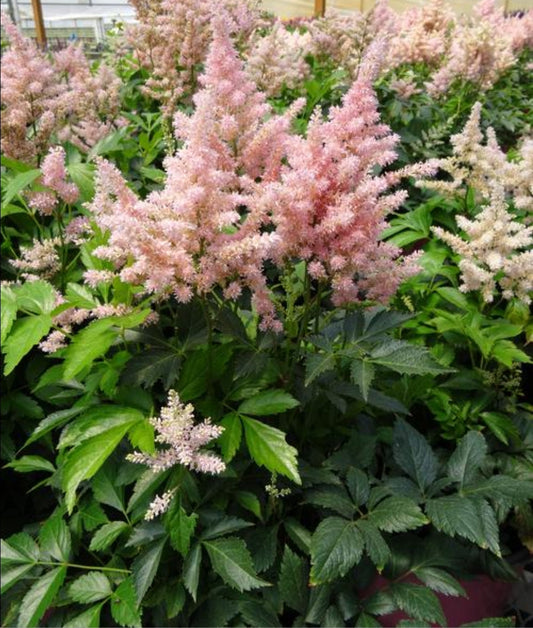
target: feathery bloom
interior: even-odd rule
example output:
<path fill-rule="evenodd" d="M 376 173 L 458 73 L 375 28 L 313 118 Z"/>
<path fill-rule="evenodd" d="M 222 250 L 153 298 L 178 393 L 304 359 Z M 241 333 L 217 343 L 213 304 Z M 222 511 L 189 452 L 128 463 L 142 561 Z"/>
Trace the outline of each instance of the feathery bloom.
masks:
<path fill-rule="evenodd" d="M 327 277 L 331 282 L 334 303 L 340 305 L 363 299 L 386 301 L 395 291 L 400 280 L 416 271 L 415 257 L 400 260 L 400 249 L 380 241 L 380 235 L 386 225 L 385 216 L 398 207 L 405 197 L 403 192 L 388 194 L 393 179 L 389 175 L 377 174 L 378 170 L 390 164 L 396 157 L 395 149 L 398 139 L 386 125 L 380 123 L 376 97 L 371 84 L 371 72 L 365 72 L 364 67 L 345 97 L 342 106 L 332 109 L 324 122 L 316 112 L 309 123 L 307 138 L 292 137 L 281 183 L 274 183 L 270 186 L 269 199 L 279 243 L 275 251 L 275 261 L 280 265 L 294 258 L 307 260 L 312 276 L 319 278 Z"/>
<path fill-rule="evenodd" d="M 160 296 L 174 295 L 179 301 L 187 301 L 195 294 L 204 294 L 218 286 L 234 297 L 244 288 L 249 288 L 256 303 L 260 304 L 262 315 L 273 315 L 273 306 L 269 298 L 262 267 L 277 242 L 277 236 L 262 229 L 269 222 L 268 209 L 261 201 L 264 183 L 279 178 L 291 121 L 301 103 L 296 103 L 284 116 L 274 116 L 264 96 L 246 74 L 230 39 L 227 27 L 223 20 L 216 20 L 213 40 L 200 81 L 202 88 L 194 97 L 195 110 L 191 117 L 179 112 L 174 119 L 176 136 L 183 141 L 183 147 L 165 161 L 167 176 L 164 188 L 141 201 L 127 186 L 121 175 L 111 164 L 101 161 L 98 167 L 95 198 L 91 206 L 99 228 L 110 233 L 108 243 L 94 251 L 96 255 L 113 263 L 122 280 L 144 286 L 145 290 Z"/>
<path fill-rule="evenodd" d="M 150 423 L 155 428 L 157 442 L 168 446 L 153 455 L 137 452 L 128 455 L 127 460 L 135 463 L 146 464 L 156 473 L 170 468 L 176 465 L 181 465 L 194 471 L 216 475 L 222 473 L 226 468 L 224 463 L 216 454 L 203 450 L 207 444 L 221 435 L 224 427 L 213 425 L 209 418 L 198 424 L 194 424 L 194 407 L 190 404 L 182 404 L 176 391 L 170 390 L 168 396 L 168 404 L 161 409 L 160 416 L 150 419 Z M 162 495 L 155 498 L 144 518 L 149 520 L 162 513 L 168 508 L 173 491 L 169 491 Z"/>
<path fill-rule="evenodd" d="M 481 105 L 478 101 L 474 106 L 463 130 L 449 139 L 453 148 L 451 156 L 431 161 L 450 176 L 452 180 L 420 180 L 417 185 L 437 190 L 445 193 L 454 192 L 462 186 L 466 185 L 471 187 L 485 199 L 492 195 L 492 181 L 496 178 L 506 191 L 514 196 L 516 206 L 521 209 L 533 210 L 533 140 L 527 138 L 520 147 L 515 161 L 509 161 L 499 146 L 493 129 L 489 127 L 486 132 L 486 141 L 480 126 Z"/>
<path fill-rule="evenodd" d="M 492 302 L 497 285 L 503 290 L 502 295 L 505 299 L 516 298 L 530 304 L 533 287 L 533 226 L 527 227 L 516 220 L 507 208 L 503 186 L 493 182 L 490 197 L 490 201 L 474 219 L 469 219 L 463 216 L 457 216 L 456 222 L 467 238 L 450 233 L 439 227 L 433 227 L 434 233 L 451 247 L 461 258 L 458 265 L 461 271 L 461 291 L 466 292 L 480 290 L 485 302 Z"/>
<path fill-rule="evenodd" d="M 10 263 L 13 267 L 22 272 L 20 276 L 28 281 L 50 278 L 57 273 L 61 266 L 57 249 L 61 244 L 60 238 L 51 238 L 41 241 L 34 239 L 32 246 L 21 249 L 21 257 L 17 260 L 11 260 Z"/>
<path fill-rule="evenodd" d="M 119 89 L 122 83 L 106 65 L 101 63 L 95 75 L 91 73 L 89 62 L 79 46 L 72 45 L 50 57 L 39 50 L 32 40 L 23 36 L 7 16 L 2 13 L 2 26 L 7 36 L 9 47 L 3 54 L 1 72 L 2 89 L 1 94 L 2 115 L 1 138 L 2 152 L 10 157 L 30 163 L 36 163 L 56 141 L 70 140 L 85 151 L 112 130 L 120 121 L 118 117 L 120 106 Z M 47 211 L 42 198 L 36 201 Z"/>

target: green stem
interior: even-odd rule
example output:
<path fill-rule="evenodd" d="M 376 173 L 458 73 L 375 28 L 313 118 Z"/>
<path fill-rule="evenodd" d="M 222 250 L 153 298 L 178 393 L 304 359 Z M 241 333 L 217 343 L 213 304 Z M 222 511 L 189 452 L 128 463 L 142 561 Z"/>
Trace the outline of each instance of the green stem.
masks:
<path fill-rule="evenodd" d="M 36 561 L 35 565 L 50 566 L 56 567 L 61 566 L 86 570 L 97 570 L 118 573 L 130 574 L 132 571 L 125 569 L 114 568 L 108 567 L 103 567 L 77 564 L 68 562 L 63 562 L 61 563 L 49 561 Z"/>

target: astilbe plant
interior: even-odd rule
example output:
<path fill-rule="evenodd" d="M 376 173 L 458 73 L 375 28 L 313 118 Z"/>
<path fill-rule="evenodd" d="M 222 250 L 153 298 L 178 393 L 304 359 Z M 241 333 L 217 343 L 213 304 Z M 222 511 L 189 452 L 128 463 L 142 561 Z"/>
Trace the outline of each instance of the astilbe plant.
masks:
<path fill-rule="evenodd" d="M 113 261 L 123 280 L 144 286 L 147 291 L 163 295 L 173 294 L 181 301 L 187 301 L 195 294 L 204 295 L 216 286 L 224 288 L 226 298 L 236 298 L 244 286 L 249 287 L 262 314 L 273 315 L 262 267 L 277 239 L 277 235 L 261 230 L 268 221 L 267 209 L 261 201 L 264 183 L 278 178 L 293 110 L 282 116 L 272 116 L 264 96 L 246 75 L 230 40 L 225 22 L 219 20 L 206 62 L 205 74 L 200 78 L 203 88 L 194 96 L 195 110 L 190 118 L 183 114 L 175 116 L 176 134 L 185 144 L 174 156 L 167 158 L 165 165 L 167 176 L 164 190 L 152 193 L 144 202 L 128 189 L 119 172 L 109 163 L 100 163 L 97 181 L 97 193 L 91 206 L 99 227 L 110 232 L 109 244 L 94 251 L 101 257 Z"/>
<path fill-rule="evenodd" d="M 138 23 L 130 26 L 126 29 L 126 41 L 133 49 L 134 57 L 139 66 L 147 69 L 150 75 L 143 88 L 146 94 L 162 103 L 162 112 L 171 118 L 180 99 L 189 99 L 196 90 L 200 65 L 205 61 L 212 35 L 212 22 L 222 11 L 231 20 L 233 29 L 245 40 L 259 24 L 259 14 L 252 0 L 241 2 L 234 0 L 226 0 L 222 3 L 211 0 L 186 0 L 182 3 L 171 0 L 134 0 L 132 3 L 136 10 Z"/>
<path fill-rule="evenodd" d="M 1 132 L 2 152 L 7 156 L 30 163 L 39 162 L 49 148 L 68 139 L 84 152 L 123 122 L 119 115 L 121 81 L 106 64 L 100 64 L 96 74 L 92 73 L 87 59 L 79 46 L 72 44 L 64 50 L 49 56 L 39 50 L 31 39 L 24 37 L 6 15 L 2 13 L 2 26 L 9 42 L 9 47 L 3 56 L 1 74 L 2 89 L 1 100 L 3 118 Z"/>

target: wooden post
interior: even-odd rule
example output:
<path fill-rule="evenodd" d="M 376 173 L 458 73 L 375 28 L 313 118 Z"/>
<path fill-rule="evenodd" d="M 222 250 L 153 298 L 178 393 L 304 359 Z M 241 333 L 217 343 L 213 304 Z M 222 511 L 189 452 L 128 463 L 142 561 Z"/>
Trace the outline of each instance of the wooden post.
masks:
<path fill-rule="evenodd" d="M 324 16 L 325 12 L 326 4 L 326 0 L 315 0 L 314 5 L 314 13 L 316 17 L 320 17 Z"/>
<path fill-rule="evenodd" d="M 37 42 L 40 48 L 44 50 L 46 47 L 46 35 L 42 11 L 41 2 L 40 0 L 32 0 L 32 5 L 36 34 Z"/>

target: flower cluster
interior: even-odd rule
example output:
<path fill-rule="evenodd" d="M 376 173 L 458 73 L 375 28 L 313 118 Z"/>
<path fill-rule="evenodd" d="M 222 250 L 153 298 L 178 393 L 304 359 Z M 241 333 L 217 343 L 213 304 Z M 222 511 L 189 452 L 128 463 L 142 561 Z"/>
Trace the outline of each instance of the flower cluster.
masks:
<path fill-rule="evenodd" d="M 139 65 L 149 70 L 150 76 L 144 87 L 144 91 L 151 97 L 161 102 L 163 111 L 169 118 L 174 113 L 177 101 L 185 97 L 191 97 L 197 87 L 198 67 L 205 61 L 212 35 L 212 23 L 219 15 L 224 14 L 240 37 L 246 39 L 260 22 L 256 4 L 251 0 L 185 0 L 178 2 L 174 0 L 132 0 L 139 22 L 127 28 L 126 35 L 128 44 L 133 48 L 135 56 Z"/>
<path fill-rule="evenodd" d="M 309 32 L 301 33 L 297 30 L 290 31 L 279 20 L 266 35 L 259 35 L 254 38 L 247 49 L 246 67 L 248 72 L 259 88 L 269 96 L 279 95 L 283 87 L 294 89 L 299 88 L 309 76 L 311 68 L 304 57 L 313 52 L 313 39 Z"/>
<path fill-rule="evenodd" d="M 503 186 L 493 183 L 489 204 L 472 220 L 462 216 L 456 216 L 457 224 L 466 235 L 466 239 L 437 227 L 433 228 L 434 233 L 449 245 L 461 258 L 459 262 L 462 284 L 459 289 L 464 292 L 480 290 L 485 302 L 492 302 L 497 285 L 502 289 L 502 297 L 507 300 L 515 298 L 530 304 L 533 287 L 533 227 L 527 227 L 514 219 L 507 207 Z"/>
<path fill-rule="evenodd" d="M 182 404 L 176 391 L 170 390 L 168 396 L 168 404 L 160 410 L 160 416 L 149 420 L 156 431 L 156 442 L 169 446 L 152 455 L 136 452 L 128 455 L 127 459 L 134 463 L 147 464 L 155 473 L 163 471 L 177 465 L 181 465 L 198 472 L 212 474 L 221 474 L 225 469 L 225 464 L 216 454 L 202 450 L 207 444 L 221 435 L 224 427 L 213 425 L 209 418 L 198 424 L 194 424 L 194 407 L 190 404 Z M 172 490 L 155 498 L 144 518 L 150 520 L 167 509 L 172 495 Z"/>
<path fill-rule="evenodd" d="M 91 73 L 88 61 L 80 48 L 74 45 L 50 57 L 41 52 L 32 41 L 21 34 L 6 15 L 2 14 L 2 26 L 9 42 L 9 47 L 3 55 L 1 71 L 1 97 L 2 113 L 1 142 L 2 152 L 7 156 L 30 163 L 38 162 L 52 144 L 69 139 L 83 150 L 92 146 L 122 120 L 118 117 L 120 106 L 119 90 L 121 83 L 109 67 L 101 64 L 95 76 Z"/>
<path fill-rule="evenodd" d="M 42 163 L 41 168 L 42 175 L 40 178 L 40 183 L 49 189 L 45 191 L 29 192 L 27 195 L 30 206 L 43 215 L 50 215 L 58 203 L 59 199 L 69 204 L 75 203 L 79 196 L 79 188 L 73 183 L 67 181 L 67 172 L 65 166 L 66 155 L 63 147 L 59 147 L 51 148 Z"/>
<path fill-rule="evenodd" d="M 263 95 L 248 77 L 231 42 L 225 20 L 216 21 L 214 37 L 200 81 L 203 88 L 194 96 L 195 109 L 191 117 L 179 112 L 174 119 L 177 137 L 183 142 L 182 148 L 165 162 L 167 176 L 164 188 L 141 201 L 127 186 L 119 172 L 107 162 L 99 162 L 95 197 L 91 206 L 98 228 L 109 233 L 108 243 L 93 251 L 96 256 L 112 262 L 123 281 L 142 286 L 159 297 L 172 295 L 182 302 L 220 287 L 227 299 L 236 299 L 245 288 L 251 293 L 253 306 L 262 319 L 262 328 L 281 330 L 264 270 L 265 262 L 273 263 L 281 271 L 295 259 L 306 260 L 312 279 L 330 281 L 335 304 L 343 304 L 362 299 L 385 301 L 393 294 L 399 282 L 415 270 L 414 257 L 402 261 L 398 248 L 380 241 L 386 215 L 405 199 L 404 192 L 388 193 L 397 180 L 376 172 L 394 161 L 397 139 L 380 120 L 372 84 L 376 64 L 373 53 L 363 62 L 358 77 L 339 108 L 332 109 L 326 121 L 316 111 L 305 139 L 290 132 L 290 123 L 301 103 L 297 101 L 283 116 L 274 116 Z"/>
<path fill-rule="evenodd" d="M 450 180 L 421 181 L 419 185 L 446 193 L 452 193 L 464 185 L 471 187 L 484 198 L 489 198 L 492 193 L 492 181 L 496 179 L 506 192 L 513 195 L 515 207 L 526 210 L 533 210 L 533 140 L 526 138 L 520 147 L 515 161 L 510 161 L 500 147 L 493 129 L 489 127 L 486 132 L 486 142 L 480 126 L 481 103 L 477 102 L 474 106 L 462 132 L 454 135 L 449 139 L 453 149 L 450 157 L 437 160 L 433 162 L 448 175 Z"/>

